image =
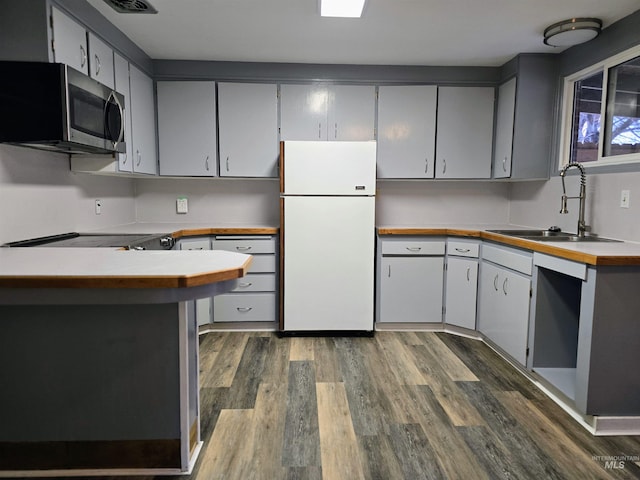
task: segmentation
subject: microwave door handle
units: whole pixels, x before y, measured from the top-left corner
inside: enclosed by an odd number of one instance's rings
[[[123,140],[125,127],[125,121],[124,110],[117,97],[113,91],[110,94],[106,103],[106,108],[109,103],[113,103],[117,106],[120,118],[120,130],[117,139],[113,141],[114,149],[118,143]],[[107,123],[107,129],[108,127],[108,121]]]

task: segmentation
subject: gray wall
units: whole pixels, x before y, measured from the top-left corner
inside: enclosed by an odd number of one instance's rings
[[[67,232],[88,230],[132,222],[135,218],[134,180],[125,178],[101,177],[70,173],[68,156],[7,145],[0,145],[0,244],[16,240]],[[95,198],[102,199],[102,215],[95,215]]]

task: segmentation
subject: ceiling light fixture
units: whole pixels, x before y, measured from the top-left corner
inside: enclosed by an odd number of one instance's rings
[[[365,4],[365,0],[319,0],[320,14],[324,17],[336,17],[357,18],[361,17]]]
[[[544,31],[544,43],[549,46],[560,47],[572,46],[586,42],[597,37],[601,31],[602,25],[602,20],[595,18],[572,18],[556,23],[548,27]]]

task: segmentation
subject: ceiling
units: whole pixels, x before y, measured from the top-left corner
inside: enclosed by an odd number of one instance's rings
[[[321,18],[318,13],[317,0],[148,0],[160,13],[153,15],[119,14],[101,0],[87,0],[152,58],[159,59],[395,65],[468,66],[500,66],[520,52],[556,52],[561,50],[543,45],[542,36],[545,27],[561,20],[574,17],[597,17],[602,19],[605,28],[640,8],[637,0],[368,0],[362,19]]]

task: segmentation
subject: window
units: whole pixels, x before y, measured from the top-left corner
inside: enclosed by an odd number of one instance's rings
[[[560,159],[561,166],[571,161],[582,163],[586,166],[640,162],[640,46],[602,62],[565,79],[561,152]]]

